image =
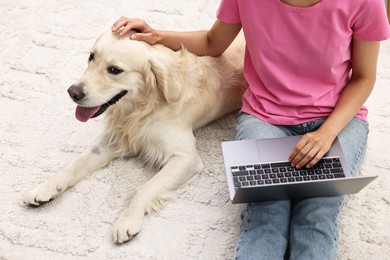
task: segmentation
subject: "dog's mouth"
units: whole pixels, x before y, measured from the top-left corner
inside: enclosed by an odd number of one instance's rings
[[[121,98],[127,94],[127,90],[123,90],[109,101],[99,106],[91,107],[85,107],[77,105],[76,112],[75,114],[77,119],[82,122],[87,122],[90,118],[94,118],[100,115],[106,111],[106,109],[118,102]]]

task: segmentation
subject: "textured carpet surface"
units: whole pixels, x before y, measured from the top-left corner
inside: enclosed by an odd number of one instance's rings
[[[229,203],[220,145],[222,141],[232,139],[236,114],[229,115],[196,132],[197,146],[205,164],[205,169],[193,182],[177,191],[177,196],[159,212],[153,212],[147,216],[141,233],[130,242],[121,246],[114,245],[111,237],[113,224],[136,188],[152,176],[153,172],[148,172],[135,160],[117,160],[85,179],[52,202],[40,208],[28,208],[22,204],[23,194],[52,175],[66,162],[81,152],[98,134],[105,122],[102,117],[83,124],[74,119],[75,106],[69,98],[66,89],[79,78],[87,65],[88,53],[97,36],[109,28],[116,19],[122,15],[145,18],[153,27],[177,30],[207,29],[213,22],[218,4],[217,0],[124,1],[28,0],[1,0],[0,5],[0,105],[0,193],[2,201],[0,208],[0,259],[214,259],[228,259],[232,258],[242,207]],[[360,174],[365,175],[376,174],[380,177],[358,194],[347,197],[340,221],[340,259],[386,259],[390,250],[390,158],[390,111],[390,41],[382,43],[376,87],[368,102],[370,127],[368,150]]]

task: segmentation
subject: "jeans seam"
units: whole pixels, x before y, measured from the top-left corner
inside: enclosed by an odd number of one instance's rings
[[[362,145],[359,148],[358,152],[354,159],[353,169],[352,167],[351,172],[352,173],[356,172],[355,171],[355,169],[357,169],[360,164],[359,162],[362,160],[365,149],[366,146],[367,148],[368,136],[368,128],[366,128],[366,133],[365,138],[363,143],[362,141]],[[356,175],[355,173],[354,175]]]
[[[339,249],[339,242],[338,244],[339,236],[339,221],[341,213],[342,208],[344,203],[344,197],[345,199],[344,195],[341,200],[340,204],[338,208],[338,210],[335,216],[336,216],[336,219],[333,221],[335,230],[334,234],[333,239],[335,243],[336,250],[335,251],[335,255],[336,259],[338,257]]]

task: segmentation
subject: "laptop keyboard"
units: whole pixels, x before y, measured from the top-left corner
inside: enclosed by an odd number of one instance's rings
[[[290,162],[287,161],[257,164],[232,166],[231,169],[235,188],[246,187],[281,184],[303,182],[307,182],[321,180],[340,178],[344,178],[345,176],[340,161],[339,157],[323,157],[316,165],[309,169],[304,168],[298,169],[292,167]]]

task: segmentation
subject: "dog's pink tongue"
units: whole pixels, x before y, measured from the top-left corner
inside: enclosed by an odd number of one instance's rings
[[[99,110],[100,106],[94,107],[85,107],[77,106],[75,115],[78,120],[82,122],[86,122],[87,121]]]

